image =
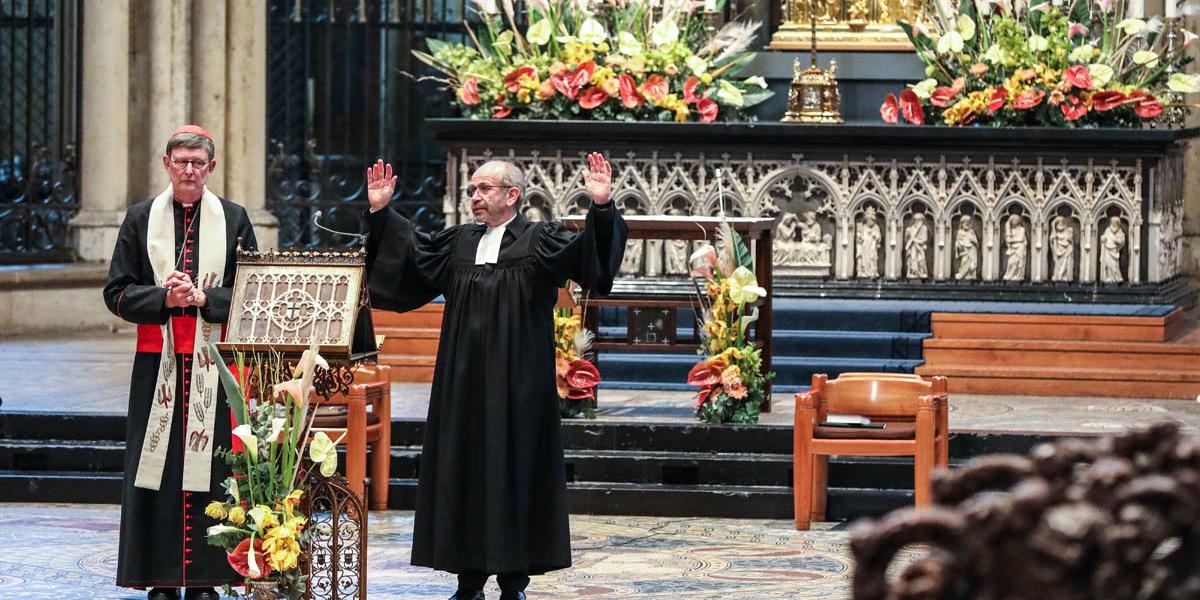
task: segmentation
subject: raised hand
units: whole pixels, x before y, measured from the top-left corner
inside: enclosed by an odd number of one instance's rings
[[[595,205],[606,205],[610,201],[611,181],[611,166],[602,154],[594,152],[587,155],[589,167],[583,171],[586,191]]]
[[[367,189],[367,195],[372,211],[377,211],[387,206],[393,194],[397,178],[393,173],[392,166],[384,163],[381,159],[367,169],[366,173]]]

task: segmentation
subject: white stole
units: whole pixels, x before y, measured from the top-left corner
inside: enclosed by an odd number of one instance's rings
[[[212,445],[216,418],[218,372],[215,361],[220,357],[210,357],[208,350],[212,329],[200,316],[195,329],[187,427],[183,444],[185,449],[182,489],[186,491],[210,492],[211,477]],[[154,490],[160,489],[174,411],[177,364],[170,318],[162,327],[163,344],[154,396],[151,405],[135,481],[135,487]],[[226,255],[226,221],[220,198],[205,188],[198,207],[199,229],[199,250],[196,288],[218,287],[223,283]],[[173,188],[169,186],[152,201],[149,216],[147,238],[147,251],[157,285],[161,286],[176,267]]]

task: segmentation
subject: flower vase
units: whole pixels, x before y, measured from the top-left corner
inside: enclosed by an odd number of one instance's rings
[[[260,580],[258,581],[248,581],[247,586],[248,590],[246,595],[251,600],[279,600],[282,596],[278,593],[277,582],[268,580]]]

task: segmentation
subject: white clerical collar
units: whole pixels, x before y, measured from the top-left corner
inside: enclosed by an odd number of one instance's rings
[[[489,264],[493,264],[497,262],[503,235],[508,225],[516,218],[515,214],[502,224],[495,227],[488,227],[481,238],[477,247],[475,262],[476,265]]]

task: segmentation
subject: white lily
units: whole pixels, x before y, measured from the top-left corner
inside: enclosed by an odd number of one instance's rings
[[[242,443],[245,448],[248,455],[252,461],[256,461],[257,457],[258,439],[253,433],[249,424],[244,424],[238,426],[231,431],[232,435],[236,436]]]
[[[206,531],[207,536],[217,536],[231,532],[243,531],[238,528],[222,524],[219,524],[208,527]]]
[[[272,419],[270,432],[264,441],[270,443],[278,443],[287,420],[282,417],[276,417]]]

